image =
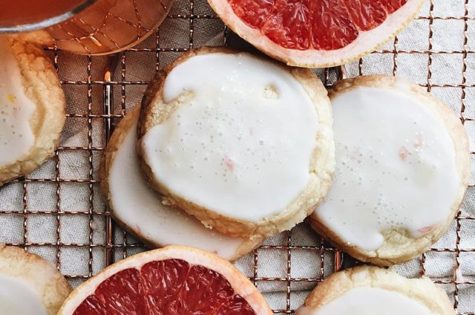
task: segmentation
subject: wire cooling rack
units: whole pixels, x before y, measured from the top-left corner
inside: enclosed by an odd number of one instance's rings
[[[147,84],[155,72],[187,50],[207,44],[235,45],[236,37],[228,31],[203,0],[178,0],[157,34],[138,46],[111,57],[74,56],[52,48],[47,49],[59,74],[68,99],[67,122],[62,141],[53,158],[37,171],[0,189],[0,226],[0,242],[23,247],[27,250],[41,255],[55,264],[74,287],[115,261],[145,249],[137,240],[114,224],[99,192],[98,166],[103,152],[114,126],[132,106],[138,103]],[[447,103],[458,113],[472,140],[472,171],[474,167],[475,101],[475,0],[433,0],[428,2],[416,20],[392,42],[378,51],[344,68],[349,76],[377,73],[405,76],[420,84]],[[264,293],[276,314],[293,314],[310,290],[332,272],[354,264],[353,260],[333,248],[314,234],[304,223],[293,230],[274,237],[252,253],[238,262],[239,266]],[[428,252],[412,262],[396,267],[399,272],[412,277],[426,275],[445,288],[452,299],[458,314],[475,315],[475,188],[472,181],[463,205],[449,233]],[[327,86],[331,85],[341,72],[336,69],[326,69],[319,72]],[[310,272],[301,268],[302,264],[313,265]]]

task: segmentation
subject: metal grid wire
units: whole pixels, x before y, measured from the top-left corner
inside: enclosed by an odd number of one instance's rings
[[[84,140],[72,143],[64,138],[52,161],[42,167],[42,171],[16,181],[0,190],[17,189],[18,209],[0,207],[0,222],[10,222],[9,233],[18,237],[6,237],[0,241],[12,245],[21,246],[50,260],[63,272],[73,285],[77,285],[114,261],[143,250],[143,246],[133,237],[115,225],[99,194],[97,170],[103,152],[113,128],[131,106],[136,104],[153,74],[181,53],[205,44],[198,34],[205,29],[214,28],[224,32],[222,44],[232,45],[233,36],[202,0],[178,0],[159,32],[137,47],[111,57],[73,56],[53,48],[48,49],[67,95],[69,104],[67,116],[67,128],[85,128]],[[475,30],[475,0],[431,0],[410,27],[419,27],[427,33],[425,48],[404,38],[404,33],[382,49],[345,68],[350,76],[368,74],[372,72],[408,76],[437,95],[450,95],[446,101],[457,111],[468,131],[475,132],[475,82],[469,81],[470,61],[475,54],[475,45],[471,45],[469,33]],[[309,231],[309,238],[294,237],[295,231],[289,231],[268,241],[241,262],[249,267],[249,277],[266,295],[276,314],[292,314],[303,301],[308,291],[332,272],[355,263]],[[464,261],[475,261],[475,245],[464,242],[464,232],[475,233],[475,211],[473,203],[465,202],[454,223],[453,235],[445,236],[453,239],[450,246],[436,247],[410,264],[420,271],[412,276],[427,275],[448,290],[458,314],[475,315],[475,266],[471,264],[464,265]],[[442,47],[438,44],[439,32],[449,23],[460,23],[461,43],[456,47]],[[461,62],[459,81],[451,81],[450,76],[434,78],[435,68],[443,67],[445,58],[458,58]],[[163,41],[168,29],[176,29],[177,25],[184,26],[184,30],[171,47]],[[440,266],[446,273],[434,277],[429,270],[439,263],[438,255],[450,256],[451,264]],[[312,274],[305,274],[295,268],[295,256],[315,266]],[[320,74],[329,87],[340,72],[335,69],[326,69]],[[412,64],[422,61],[428,69],[424,74],[411,72]],[[54,207],[43,207],[33,190],[43,196],[53,200]],[[80,162],[87,172],[68,172],[76,166],[67,162],[69,158]],[[449,3],[459,15],[445,16],[441,8]],[[35,232],[43,228],[49,229],[52,235],[38,238]],[[375,69],[370,67],[376,60],[383,61],[385,69]],[[271,260],[276,264],[272,271],[263,272],[263,267]],[[78,197],[82,201],[64,203],[67,194]],[[44,227],[38,217],[53,219],[51,226]],[[472,182],[467,195],[473,200],[475,188]],[[150,74],[137,71],[138,66],[151,68]],[[81,226],[87,231],[85,235],[78,235]],[[96,71],[95,64],[102,64],[102,70]],[[473,162],[475,152],[471,152]],[[307,229],[301,225],[297,229]]]

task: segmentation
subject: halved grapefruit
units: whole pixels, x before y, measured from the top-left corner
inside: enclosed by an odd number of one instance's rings
[[[414,17],[424,0],[270,0],[208,0],[209,4],[225,23],[237,34],[268,55],[284,62],[290,65],[304,67],[326,67],[344,64],[354,60],[373,50],[392,37],[407,24]]]
[[[232,315],[270,315],[272,312],[263,297],[250,281],[231,264],[215,255],[204,251],[188,247],[178,246],[171,246],[143,253],[128,258],[112,265],[74,290],[60,310],[58,315],[127,315],[131,314],[140,315],[160,314],[169,315],[189,315],[194,314],[209,315],[213,314]]]

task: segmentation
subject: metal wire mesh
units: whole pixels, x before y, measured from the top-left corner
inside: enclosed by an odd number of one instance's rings
[[[54,48],[48,48],[68,98],[67,129],[85,131],[83,137],[75,142],[65,136],[53,159],[36,172],[5,187],[1,191],[16,190],[14,203],[19,207],[0,205],[0,225],[8,224],[8,231],[0,242],[23,247],[52,261],[67,277],[73,285],[77,285],[114,261],[145,249],[135,238],[114,225],[99,193],[97,170],[104,149],[114,126],[131,106],[135,105],[154,73],[183,52],[205,44],[200,33],[211,28],[225,33],[221,44],[231,44],[235,40],[203,0],[178,0],[159,32],[138,46],[111,57],[72,56]],[[471,62],[475,49],[470,35],[475,29],[475,0],[431,0],[410,27],[420,28],[425,32],[422,46],[419,40],[405,38],[404,33],[380,50],[345,68],[350,76],[368,74],[374,72],[408,76],[435,94],[444,96],[446,101],[460,114],[460,118],[473,138],[475,128],[475,81],[470,80]],[[242,260],[242,264],[249,267],[251,280],[265,293],[275,313],[292,314],[301,303],[310,289],[332,272],[344,266],[354,265],[353,261],[310,232],[296,238],[294,230],[273,238]],[[475,244],[463,241],[466,234],[475,232],[475,188],[472,181],[465,202],[448,235],[450,246],[436,246],[408,266],[417,265],[418,273],[410,276],[427,275],[446,288],[459,315],[475,315]],[[461,42],[451,47],[443,47],[437,43],[448,23],[459,23]],[[443,67],[448,58],[457,58],[462,63],[455,82],[450,75],[434,77],[434,70]],[[314,265],[312,273],[308,274],[294,267],[296,257]],[[339,73],[333,69],[326,69],[321,74],[327,86],[331,86]],[[176,32],[177,26],[184,31],[171,40],[166,38],[169,28]],[[424,63],[425,73],[410,71],[416,63]],[[43,206],[40,196],[54,201],[52,206]],[[460,15],[444,15],[447,5]],[[433,275],[434,265],[445,272]],[[49,217],[51,224],[44,227],[43,217]],[[47,236],[37,236],[39,230],[47,230]],[[263,268],[271,260],[276,268]],[[438,256],[449,257],[450,265]],[[306,230],[304,224],[295,228]],[[78,233],[82,229],[88,232],[84,235]],[[96,70],[95,64],[101,64],[100,70]],[[150,68],[149,72],[142,72],[143,68]],[[452,42],[460,41],[455,35]],[[372,69],[373,64],[383,65]],[[78,160],[81,167],[75,165]]]

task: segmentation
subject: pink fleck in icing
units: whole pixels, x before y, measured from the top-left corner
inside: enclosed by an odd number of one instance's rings
[[[426,234],[430,232],[434,229],[434,227],[432,224],[431,226],[427,226],[419,229],[417,231],[422,235]]]
[[[410,153],[407,149],[407,148],[403,146],[399,151],[399,156],[401,159],[401,160],[405,161],[410,154]]]
[[[233,172],[235,168],[235,164],[234,161],[227,156],[224,156],[224,163],[226,167],[229,171]]]

